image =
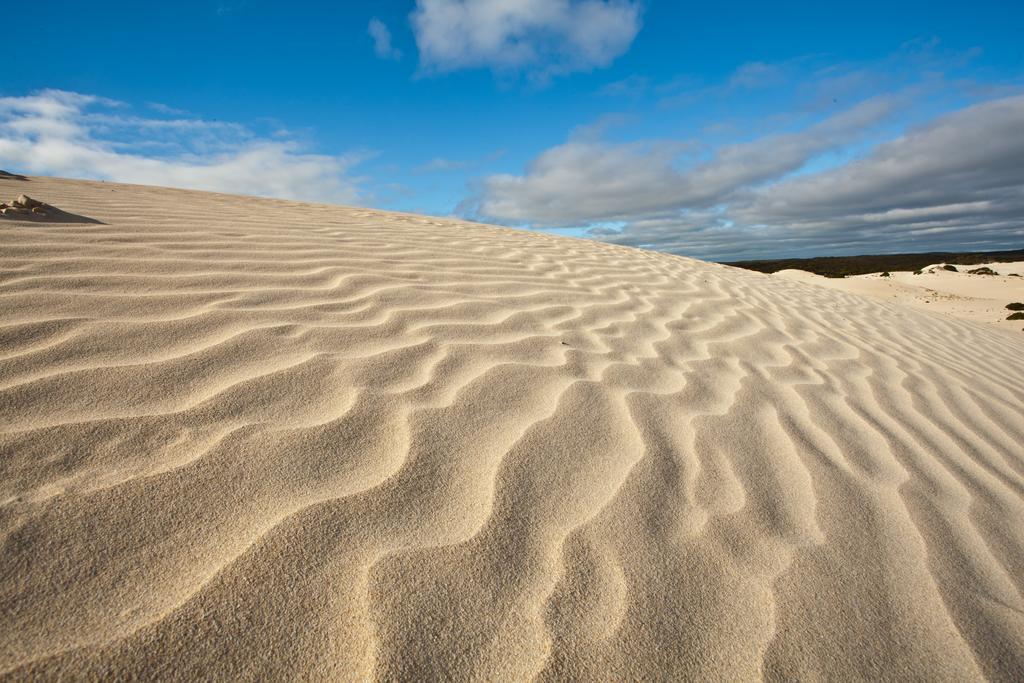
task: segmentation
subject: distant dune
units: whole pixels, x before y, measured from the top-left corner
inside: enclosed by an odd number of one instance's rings
[[[879,273],[841,278],[825,277],[799,270],[779,270],[774,276],[869,297],[901,305],[985,324],[1016,334],[1024,333],[1024,321],[1009,318],[1012,314],[1007,305],[1024,301],[1024,262],[994,262],[985,264],[959,266],[950,271],[938,263],[923,271]],[[972,270],[985,272],[972,274]]]
[[[95,223],[0,223],[0,676],[11,679],[406,680],[1024,680],[1024,336],[746,270],[611,245],[398,213],[83,181],[3,178],[0,198],[25,194]]]

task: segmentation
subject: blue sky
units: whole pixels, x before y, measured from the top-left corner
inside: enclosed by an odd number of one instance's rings
[[[250,0],[161,3],[38,2],[5,8],[8,24],[41,28],[5,34],[8,65],[0,89],[0,169],[292,197],[472,218],[718,259],[968,248],[1012,248],[1024,245],[1024,10],[1019,2],[689,3],[648,0],[435,0],[283,4]]]

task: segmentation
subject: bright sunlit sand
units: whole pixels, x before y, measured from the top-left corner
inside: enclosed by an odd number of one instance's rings
[[[1019,334],[1024,330],[1024,318],[1008,319],[1018,310],[1024,310],[1024,262],[1009,262],[954,266],[955,270],[944,269],[940,263],[913,273],[894,271],[885,275],[878,273],[840,278],[825,277],[800,270],[785,270],[777,272],[774,276],[865,296],[922,310],[976,322]],[[1011,310],[1006,306],[1020,303],[1022,308]],[[987,270],[991,272],[973,274],[969,271]]]
[[[0,676],[14,680],[525,680],[1022,680],[1024,670],[1024,334],[843,291],[650,251],[417,215],[100,182],[0,178],[0,199],[28,195],[79,218],[80,222],[0,221]],[[921,275],[936,293],[959,277]],[[915,278],[893,275],[893,289]]]

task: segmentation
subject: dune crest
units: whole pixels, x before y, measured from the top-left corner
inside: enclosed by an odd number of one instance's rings
[[[0,609],[0,676],[74,678],[489,680],[816,679],[1020,680],[1024,673],[1024,340],[1000,331],[757,273],[618,246],[397,213],[94,182],[31,178],[33,195],[99,223],[0,224]],[[0,195],[16,193],[20,182],[0,178]]]

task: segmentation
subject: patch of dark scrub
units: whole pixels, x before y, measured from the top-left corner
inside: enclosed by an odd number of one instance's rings
[[[907,254],[869,255],[739,261],[724,263],[727,265],[767,273],[772,273],[786,269],[797,269],[835,278],[888,271],[916,271],[937,263],[954,264],[962,266],[986,263],[1024,261],[1024,249],[1006,251],[984,252],[938,252]]]

